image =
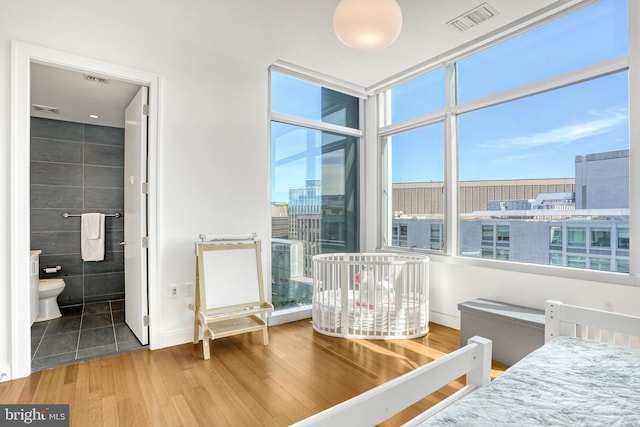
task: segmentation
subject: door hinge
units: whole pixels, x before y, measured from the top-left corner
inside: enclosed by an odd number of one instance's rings
[[[144,104],[142,107],[142,111],[143,115],[148,116],[149,116],[149,106],[148,104]]]
[[[143,236],[141,242],[142,248],[148,248],[149,242],[149,237],[147,236]]]
[[[143,182],[141,188],[142,193],[145,194],[149,194],[149,183],[147,182]]]
[[[149,315],[144,315],[143,318],[143,326],[149,326]]]

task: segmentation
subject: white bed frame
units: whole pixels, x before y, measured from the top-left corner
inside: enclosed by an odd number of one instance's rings
[[[491,341],[481,337],[474,337],[468,340],[468,345],[462,348],[344,402],[294,424],[295,427],[317,426],[350,427],[357,425],[372,426],[380,423],[465,374],[467,381],[466,386],[409,422],[404,426],[415,426],[474,390],[490,383],[491,361]],[[547,301],[545,311],[545,341],[560,336],[570,336],[629,347],[639,347],[640,327],[640,317],[569,305],[556,301]]]

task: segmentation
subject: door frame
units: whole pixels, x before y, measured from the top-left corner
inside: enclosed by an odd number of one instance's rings
[[[10,362],[12,379],[25,377],[31,375],[31,337],[29,312],[23,308],[29,306],[30,197],[30,63],[34,62],[86,72],[94,72],[149,88],[148,143],[148,180],[149,184],[148,199],[148,291],[150,319],[157,319],[159,303],[157,267],[158,263],[157,242],[157,179],[159,128],[159,75],[56,50],[12,40],[11,45],[11,101],[10,226],[10,314],[9,318],[11,335]],[[159,333],[156,322],[150,322],[149,329],[150,348],[154,349],[154,343],[159,343]]]

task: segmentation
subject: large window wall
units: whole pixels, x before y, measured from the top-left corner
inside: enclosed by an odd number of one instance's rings
[[[359,248],[359,142],[362,135],[360,128],[360,98],[355,96],[272,69],[271,74],[271,155],[272,269],[272,300],[276,311],[306,309],[311,305],[313,267],[312,258],[315,254],[335,252],[357,252]]]
[[[626,273],[629,269],[630,158],[629,119],[629,69],[632,55],[629,51],[628,0],[603,0],[462,56],[424,67],[424,72],[378,92],[379,132],[383,173],[382,228],[382,247],[393,248],[404,247],[458,256]],[[440,225],[439,243],[434,246],[432,228]]]

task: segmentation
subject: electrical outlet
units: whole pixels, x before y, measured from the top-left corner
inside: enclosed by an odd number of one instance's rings
[[[187,297],[193,297],[194,295],[194,283],[186,283],[184,286],[184,296]]]
[[[178,293],[178,285],[170,285],[169,288],[169,294],[170,298],[178,298],[179,294]]]
[[[605,306],[606,310],[612,312],[614,310],[613,303],[614,302],[608,301],[606,303],[605,301]]]

